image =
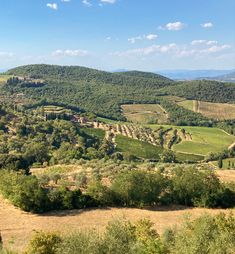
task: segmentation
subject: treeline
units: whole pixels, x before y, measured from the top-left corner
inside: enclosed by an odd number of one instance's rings
[[[231,102],[229,103],[234,103],[235,101],[235,84],[233,83],[225,83],[216,81],[204,80],[196,81],[198,80],[194,81],[190,81],[180,82],[177,85],[164,88],[160,89],[160,91],[169,95],[177,96],[189,99],[190,100],[199,100],[211,102],[226,103]]]
[[[148,87],[163,87],[174,81],[157,74],[150,75],[146,73],[142,73],[138,75],[126,75],[126,73],[113,73],[102,71],[97,70],[89,68],[76,66],[66,66],[46,65],[40,64],[42,65],[31,65],[19,67],[8,71],[7,73],[10,74],[29,77],[34,78],[40,78],[66,80],[71,80],[91,82],[92,81],[100,84],[104,83],[118,85],[125,85]]]
[[[209,254],[222,253],[233,253],[235,248],[235,220],[233,214],[227,215],[223,213],[215,216],[206,214],[201,216],[196,219],[185,219],[180,227],[170,228],[165,229],[164,233],[159,235],[152,222],[146,219],[144,219],[134,222],[123,220],[116,220],[109,222],[105,230],[102,234],[96,230],[81,231],[81,230],[66,235],[52,232],[44,232],[40,231],[35,233],[30,242],[27,248],[27,254],[88,254],[153,254],[186,254],[190,253],[194,254],[201,253]]]
[[[101,180],[94,179],[82,193],[80,189],[72,190],[65,187],[51,187],[46,185],[42,185],[38,179],[34,176],[28,176],[13,172],[1,171],[1,175],[0,190],[4,197],[8,199],[15,205],[26,211],[37,213],[58,209],[59,210],[90,207],[107,206],[142,207],[162,204],[167,205],[177,204],[186,206],[209,207],[221,207],[225,208],[235,206],[235,191],[234,187],[224,185],[220,181],[217,176],[210,172],[199,171],[193,168],[186,169],[182,168],[177,168],[169,178],[164,172],[152,172],[137,170],[124,171],[118,174],[112,182],[110,186],[104,185]]]
[[[186,109],[170,101],[165,100],[161,100],[160,104],[162,105],[164,109],[168,112],[169,116],[169,122],[172,124],[180,126],[201,126],[212,127],[213,123],[213,121],[203,116],[202,114],[193,112],[193,111]]]

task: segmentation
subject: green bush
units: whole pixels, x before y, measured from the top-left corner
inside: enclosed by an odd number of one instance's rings
[[[138,170],[133,170],[129,171],[126,171],[117,175],[112,184],[111,189],[114,194],[114,199],[115,197],[114,203],[123,205],[128,206],[136,206],[151,205],[155,204],[159,202],[161,193],[164,189],[165,185],[165,180],[164,176],[160,173],[153,172],[149,172]]]
[[[194,220],[188,219],[180,229],[176,230],[171,238],[171,242],[165,241],[170,253],[179,254],[215,254],[219,254],[223,253],[230,254],[234,253],[235,247],[235,217],[231,214],[227,216],[224,214],[220,214],[214,217],[209,215],[204,215]]]
[[[59,245],[62,241],[62,240],[61,236],[56,233],[49,233],[41,232],[37,232],[30,241],[28,249],[26,253],[29,254],[56,254],[57,248],[58,250]]]

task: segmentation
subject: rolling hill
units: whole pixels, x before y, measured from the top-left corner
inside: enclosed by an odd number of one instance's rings
[[[235,102],[235,85],[231,83],[226,83],[206,80],[194,81],[176,82],[163,76],[156,74],[147,72],[133,71],[114,73],[76,66],[61,66],[40,64],[42,65],[30,65],[18,67],[10,70],[5,74],[27,78],[27,82],[19,80],[15,83],[5,85],[1,89],[13,99],[14,95],[21,94],[24,100],[24,106],[30,108],[42,105],[50,105],[61,106],[81,112],[93,113],[99,116],[117,120],[127,120],[123,114],[121,106],[125,104],[160,104],[169,115],[169,119],[168,123],[188,125],[187,124],[210,126],[208,119],[199,114],[186,109],[167,100],[165,96],[177,96],[192,100],[198,100],[211,102],[230,103]],[[40,85],[35,84],[35,80],[39,80],[43,81]]]

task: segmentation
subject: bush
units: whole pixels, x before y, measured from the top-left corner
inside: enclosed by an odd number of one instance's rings
[[[209,254],[234,253],[235,247],[235,217],[231,214],[227,216],[225,214],[221,214],[214,217],[207,215],[202,216],[195,220],[188,219],[186,221],[181,229],[174,231],[173,238],[171,243],[167,242],[165,243],[169,246],[170,253],[179,254],[198,254],[196,253],[205,254]]]
[[[33,237],[30,242],[27,252],[27,254],[54,254],[58,253],[56,252],[58,248],[60,243],[62,242],[62,238],[57,233],[53,233],[37,232]]]
[[[157,203],[160,199],[160,195],[165,185],[165,179],[162,174],[154,172],[149,172],[138,170],[134,170],[132,171],[126,171],[117,175],[117,176],[112,184],[111,189],[113,191],[115,200],[114,201],[115,204],[119,204],[127,206],[135,206],[152,205]]]

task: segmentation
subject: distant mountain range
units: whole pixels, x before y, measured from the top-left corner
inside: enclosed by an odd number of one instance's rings
[[[231,72],[231,73],[219,76],[218,76],[212,79],[214,79],[220,81],[231,82],[235,82],[235,71]]]
[[[223,77],[235,71],[233,70],[165,70],[163,71],[157,71],[157,73],[165,76],[171,79],[178,80],[192,80],[205,78],[206,79],[213,79],[217,80],[217,78],[218,77]],[[223,79],[218,79],[218,80],[222,80]]]

